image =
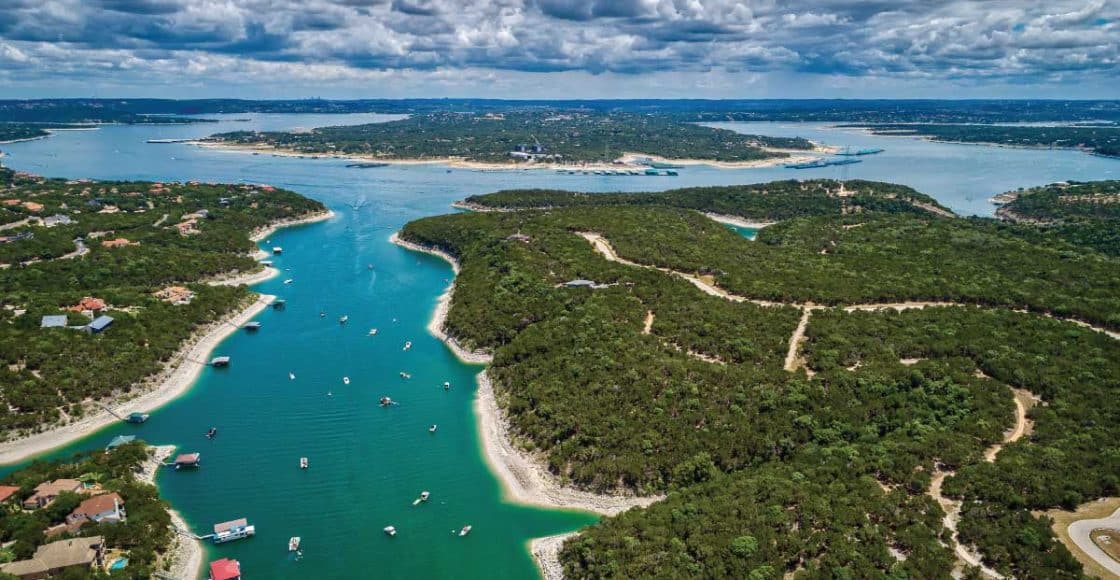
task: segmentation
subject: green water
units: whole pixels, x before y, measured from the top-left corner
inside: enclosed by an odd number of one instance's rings
[[[206,533],[214,523],[245,516],[258,527],[256,538],[206,549],[208,558],[231,557],[241,560],[246,578],[532,578],[537,575],[525,545],[530,538],[573,530],[597,520],[588,514],[527,508],[502,502],[500,485],[482,460],[472,408],[477,368],[461,364],[425,330],[437,298],[452,278],[451,267],[436,258],[409,252],[387,242],[389,235],[410,219],[450,212],[452,200],[506,188],[565,188],[589,191],[648,190],[822,176],[885,179],[916,186],[958,210],[990,213],[983,199],[1014,184],[1112,177],[1117,163],[1072,152],[977,148],[831,132],[817,136],[812,126],[769,126],[763,134],[797,131],[841,145],[889,147],[887,152],[838,174],[804,174],[778,168],[736,171],[697,167],[674,178],[572,176],[524,171],[478,173],[430,166],[347,169],[343,160],[309,160],[223,153],[180,145],[147,145],[145,139],[180,139],[233,130],[267,130],[376,121],[373,116],[253,115],[253,121],[193,126],[108,126],[96,131],[60,132],[45,140],[5,145],[5,165],[49,176],[112,179],[243,181],[273,183],[321,200],[339,214],[332,221],[278,232],[269,243],[286,248],[275,260],[283,275],[254,288],[287,299],[286,311],[264,311],[260,333],[231,335],[215,352],[234,359],[228,370],[207,369],[188,393],[156,412],[144,426],[115,425],[46,455],[56,457],[103,447],[116,434],[134,434],[154,444],[173,444],[202,453],[202,468],[195,472],[163,472],[157,480],[162,493],[196,531]],[[288,537],[303,537],[304,559],[295,562],[286,551]],[[413,508],[411,501],[424,489],[433,493],[429,503]],[[383,409],[376,402],[384,394],[402,403]],[[474,531],[462,539],[451,533],[469,523]],[[303,472],[297,467],[299,456],[309,456],[311,468]],[[380,530],[394,524],[400,533],[389,539]],[[220,429],[214,441],[203,436],[211,425]],[[336,321],[344,313],[351,318],[345,327]],[[749,239],[756,232],[732,227]],[[401,370],[413,374],[407,382],[398,377]],[[0,467],[0,475],[20,466]]]
[[[730,224],[723,224],[729,229],[750,240],[755,240],[757,237],[759,229],[739,226]]]

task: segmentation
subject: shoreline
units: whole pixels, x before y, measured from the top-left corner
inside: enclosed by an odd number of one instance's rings
[[[601,495],[564,486],[531,454],[515,447],[509,435],[509,425],[498,404],[488,372],[484,369],[476,375],[477,390],[472,407],[475,417],[484,459],[501,486],[503,500],[513,503],[557,509],[578,510],[609,516],[617,514],[637,506],[644,507],[661,500],[662,496],[641,497]],[[470,364],[489,364],[493,357],[489,353],[467,351],[443,330],[456,283],[454,278],[446,291],[440,296],[428,326],[429,331],[444,342],[460,361]],[[528,548],[544,580],[560,580],[564,578],[559,552],[565,541],[578,535],[578,530],[562,534],[531,539]],[[410,250],[436,256],[448,262],[457,276],[460,271],[459,261],[445,251],[403,240],[397,231],[388,239],[393,243]]]
[[[772,222],[752,221],[736,216],[724,214],[720,214],[709,212],[700,212],[705,216],[712,220],[722,224],[758,230],[774,225],[779,222]]]
[[[608,162],[560,163],[504,163],[473,161],[459,157],[434,157],[429,159],[413,158],[386,158],[373,155],[334,153],[309,153],[263,145],[238,144],[198,140],[190,140],[182,144],[220,151],[314,159],[337,159],[383,163],[390,165],[444,165],[451,168],[491,171],[559,170],[564,171],[601,170],[617,170],[621,166]],[[787,156],[745,161],[723,161],[685,158],[681,159],[669,159],[650,154],[625,152],[619,158],[625,160],[647,158],[654,161],[689,166],[703,165],[719,169],[751,169],[811,161],[830,151],[830,148],[818,146],[811,151],[804,151]],[[768,152],[789,153],[790,150],[763,149]]]
[[[253,242],[258,243],[264,240],[280,229],[300,225],[315,223],[333,218],[336,214],[328,208],[322,211],[314,213],[297,218],[291,218],[278,221],[253,231],[248,238]],[[258,248],[251,254],[255,257],[260,256],[263,251]],[[263,256],[267,256],[266,252]]]
[[[180,530],[190,531],[182,517],[176,510],[168,508],[174,535],[172,544],[167,552],[161,556],[161,563],[171,562],[169,569],[170,575],[181,580],[195,580],[201,575],[203,551],[199,542],[183,535]],[[137,476],[137,480],[157,487],[155,479],[164,460],[171,456],[178,447],[174,445],[148,446],[149,457],[141,466],[143,471]]]
[[[94,403],[102,409],[73,423],[2,443],[4,448],[0,453],[0,466],[22,461],[52,450],[92,434],[104,427],[122,421],[107,409],[121,415],[136,412],[151,412],[171,402],[190,389],[205,365],[201,363],[219,343],[237,331],[244,323],[264,310],[276,297],[271,295],[259,295],[254,301],[221,317],[208,325],[197,330],[164,365],[163,370],[140,382],[140,388],[149,383],[156,383],[154,387],[132,397],[127,393],[111,400]]]

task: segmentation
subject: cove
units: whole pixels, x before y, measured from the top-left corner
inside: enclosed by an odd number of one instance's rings
[[[155,444],[173,444],[202,453],[203,469],[191,473],[163,472],[157,480],[163,494],[197,532],[206,532],[213,523],[246,516],[258,527],[257,538],[207,549],[207,558],[232,557],[241,560],[247,577],[531,578],[537,575],[524,544],[531,538],[573,530],[597,520],[589,514],[529,508],[502,502],[500,486],[482,459],[472,406],[477,368],[462,364],[425,329],[439,295],[451,281],[451,268],[436,258],[409,252],[387,242],[390,235],[410,219],[452,211],[448,204],[465,196],[514,187],[548,187],[592,191],[645,190],[839,175],[782,169],[734,170],[687,168],[678,178],[573,176],[531,171],[475,172],[427,166],[348,169],[344,160],[286,158],[144,143],[146,139],[199,137],[220,131],[354,123],[385,119],[377,116],[239,115],[253,120],[181,127],[109,126],[93,131],[60,133],[43,140],[3,146],[6,166],[48,176],[117,179],[248,181],[284,186],[324,202],[337,214],[331,221],[276,232],[265,246],[282,245],[286,251],[274,260],[282,275],[253,288],[288,300],[286,311],[267,310],[256,318],[264,326],[255,336],[239,331],[214,351],[233,358],[230,369],[206,369],[190,392],[158,411],[143,426],[115,425],[47,455],[61,458],[75,451],[101,448],[116,434],[132,434]],[[1043,152],[906,141],[906,149],[927,162],[907,163],[890,155],[894,139],[794,125],[788,132],[821,131],[833,145],[880,145],[889,151],[850,168],[847,177],[884,179],[913,186],[964,213],[990,214],[986,198],[1009,188],[1069,178],[1103,178],[1120,169],[1120,162],[1069,152]],[[302,536],[305,557],[299,563],[288,558],[285,541],[292,535]],[[427,505],[412,507],[411,501],[424,489],[433,495]],[[1041,167],[1025,176],[1008,174],[1024,164]],[[380,395],[400,401],[399,407],[379,408]],[[475,530],[462,539],[450,533],[469,523]],[[959,158],[978,155],[985,162],[960,165]],[[394,524],[400,533],[390,540],[380,530]],[[300,456],[310,457],[310,470],[298,470]],[[212,425],[220,430],[212,442],[203,435]],[[336,321],[343,313],[350,317],[345,327]],[[780,133],[752,127],[751,132]]]

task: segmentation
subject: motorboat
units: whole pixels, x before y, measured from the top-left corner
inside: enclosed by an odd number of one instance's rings
[[[309,462],[307,457],[301,457],[299,461],[300,468],[303,469],[307,469],[309,465]]]
[[[411,349],[412,345],[411,341],[406,341],[406,342],[403,347],[402,351],[407,351]]]
[[[301,542],[301,538],[297,536],[289,538],[288,547],[289,552],[293,552],[298,551]]]
[[[470,525],[466,525],[459,531],[458,535],[461,537],[468,535],[471,531],[472,530],[472,526]]]
[[[422,491],[419,497],[414,500],[412,505],[417,505],[426,502],[430,497],[430,492],[426,491]]]
[[[433,424],[429,427],[429,433],[435,433],[437,430],[439,425]]]
[[[383,530],[385,534],[391,537],[396,535],[397,531],[395,527],[390,525],[391,526],[386,526]]]
[[[350,379],[348,376],[344,376],[342,380],[345,385],[349,385],[350,383]]]

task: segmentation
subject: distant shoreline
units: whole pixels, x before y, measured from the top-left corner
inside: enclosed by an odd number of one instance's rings
[[[621,166],[609,162],[583,163],[502,163],[473,161],[458,157],[408,158],[386,158],[374,155],[345,154],[341,153],[310,153],[264,145],[254,145],[195,140],[183,144],[222,151],[303,158],[332,159],[342,159],[383,163],[390,165],[442,165],[453,168],[487,171],[512,171],[551,170],[555,171],[618,170]],[[648,158],[654,161],[683,165],[702,165],[720,169],[745,169],[770,167],[791,163],[807,162],[835,149],[818,145],[814,150],[805,152],[801,155],[742,161],[722,161],[702,159],[669,159],[651,154],[626,152],[622,155],[622,159]],[[790,151],[765,148],[764,150],[787,153]]]
[[[660,496],[640,497],[636,496],[599,494],[578,490],[564,485],[533,455],[515,446],[509,434],[509,423],[498,403],[488,371],[484,370],[475,377],[478,385],[473,407],[485,459],[489,467],[501,483],[504,499],[516,503],[557,509],[578,510],[604,515],[615,515],[634,507],[644,507],[664,498]],[[432,334],[444,341],[461,361],[471,364],[487,364],[492,362],[492,355],[481,351],[467,351],[452,337],[448,336],[444,328],[455,284],[454,280],[442,295],[428,327]],[[531,540],[530,550],[544,578],[551,580],[564,577],[558,559],[559,551],[563,541],[575,536],[577,531],[564,534]],[[401,239],[398,232],[389,237],[391,242],[410,250],[435,255],[450,263],[456,275],[460,272],[460,264],[453,256],[439,249],[425,246]]]
[[[205,364],[198,361],[204,361],[218,344],[271,304],[276,296],[258,294],[255,300],[197,330],[184,342],[159,373],[146,378],[132,387],[141,389],[142,393],[129,392],[97,403],[102,409],[74,423],[58,426],[20,438],[6,441],[0,444],[0,465],[16,463],[47,452],[89,435],[120,420],[104,408],[112,408],[119,416],[134,412],[151,412],[173,401],[192,387]],[[264,228],[253,235],[266,236],[280,228],[329,219],[333,214],[330,210],[305,217],[279,221]],[[226,285],[254,284],[276,275],[278,271],[272,267],[261,271],[239,275],[210,283]],[[150,390],[144,390],[144,385],[156,383]]]

